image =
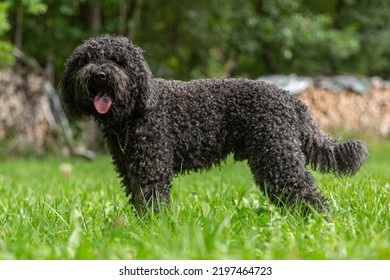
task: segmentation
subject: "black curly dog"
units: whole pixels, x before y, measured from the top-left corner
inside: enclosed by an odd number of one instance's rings
[[[354,175],[368,156],[367,148],[360,140],[340,143],[322,131],[304,104],[288,93],[268,83],[245,79],[205,79],[186,82],[154,78],[143,56],[143,51],[126,38],[106,35],[88,40],[76,48],[68,60],[61,84],[62,88],[61,100],[65,111],[70,118],[78,118],[84,115],[91,117],[103,127],[106,143],[117,171],[122,178],[122,183],[136,210],[141,214],[149,207],[157,212],[159,205],[169,204],[171,183],[175,173],[204,169],[220,164],[231,152],[236,160],[247,160],[257,185],[274,203],[289,206],[297,203],[310,206],[320,212],[329,212],[328,200],[323,197],[312,175],[304,168],[308,164],[321,172],[331,172],[337,175]]]

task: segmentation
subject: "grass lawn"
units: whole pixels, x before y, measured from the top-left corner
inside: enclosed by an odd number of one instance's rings
[[[318,184],[330,201],[333,217],[329,221],[316,215],[304,218],[299,209],[284,210],[274,207],[255,187],[250,173],[245,163],[234,163],[230,159],[224,165],[209,172],[196,173],[176,178],[172,190],[172,207],[161,215],[138,220],[133,214],[111,164],[110,157],[101,157],[93,162],[67,158],[29,159],[9,159],[0,161],[0,259],[390,259],[390,159],[390,143],[382,141],[369,145],[371,158],[354,178],[336,178],[331,175],[314,174]],[[74,169],[68,177],[59,172],[63,163],[70,163]]]

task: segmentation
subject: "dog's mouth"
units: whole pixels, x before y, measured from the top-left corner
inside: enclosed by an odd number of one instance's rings
[[[94,106],[96,110],[99,114],[106,114],[109,110],[111,106],[113,101],[111,96],[107,93],[99,93],[94,97],[93,102]]]

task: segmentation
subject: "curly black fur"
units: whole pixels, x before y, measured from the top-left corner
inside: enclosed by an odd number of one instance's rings
[[[169,204],[171,182],[175,173],[209,168],[225,159],[232,152],[236,160],[247,160],[257,185],[266,193],[273,202],[288,205],[299,203],[308,204],[320,211],[328,211],[327,199],[323,197],[312,176],[304,167],[308,164],[322,172],[332,172],[338,175],[354,175],[368,156],[367,148],[360,140],[341,143],[322,132],[305,105],[285,91],[265,82],[243,79],[205,79],[186,82],[160,79],[153,77],[141,50],[126,38],[107,36],[91,38],[76,48],[68,60],[62,82],[62,103],[69,118],[78,118],[84,115],[94,118],[103,128],[106,141],[117,171],[122,178],[122,183],[136,210],[143,212],[147,205],[159,202]],[[102,96],[113,103],[109,106],[104,105],[103,114],[93,104]]]

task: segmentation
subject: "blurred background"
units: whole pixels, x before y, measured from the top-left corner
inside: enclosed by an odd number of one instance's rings
[[[0,3],[0,155],[43,154],[48,152],[76,154],[91,158],[90,151],[104,150],[101,138],[95,125],[89,122],[69,124],[58,102],[58,84],[67,58],[75,47],[87,38],[101,34],[114,34],[126,36],[146,51],[145,56],[155,76],[184,80],[207,77],[244,77],[269,81],[289,90],[308,105],[320,122],[322,127],[329,131],[342,131],[388,137],[390,130],[390,87],[388,82],[390,71],[390,1],[384,0],[157,0],[7,0]]]

